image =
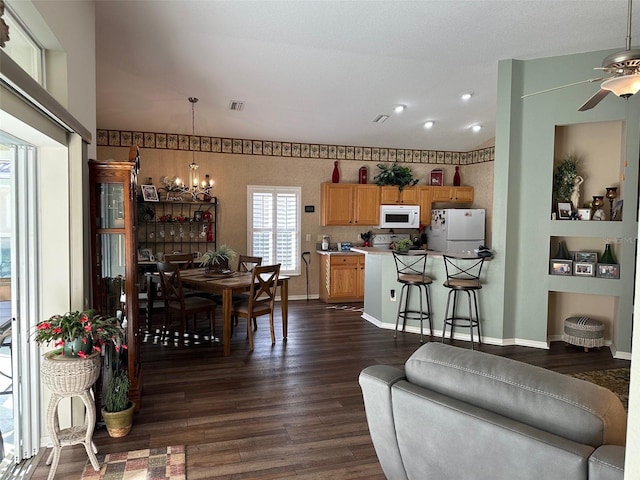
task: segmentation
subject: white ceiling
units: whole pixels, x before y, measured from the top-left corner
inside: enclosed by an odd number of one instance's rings
[[[103,129],[175,133],[192,133],[190,95],[200,98],[195,108],[195,135],[264,140],[436,150],[469,151],[495,136],[497,66],[499,59],[528,59],[608,49],[625,50],[627,0],[558,0],[284,1],[127,1],[96,1],[97,94],[97,127]],[[228,109],[231,100],[246,101],[243,112],[235,112]],[[384,124],[373,124],[372,119],[381,113],[391,116]],[[640,40],[640,21],[634,21],[632,37]],[[405,104],[408,108],[400,115],[391,112],[395,104]],[[483,131],[474,134],[467,128],[474,123],[483,124]],[[466,104],[458,98],[464,92],[475,93]],[[421,127],[427,119],[437,122],[431,131]],[[584,79],[599,75],[591,71],[584,71]]]

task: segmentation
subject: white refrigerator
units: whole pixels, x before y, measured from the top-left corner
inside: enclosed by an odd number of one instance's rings
[[[485,209],[433,209],[431,223],[428,235],[428,249],[445,253],[469,253],[473,254],[475,249],[484,244],[485,238]]]

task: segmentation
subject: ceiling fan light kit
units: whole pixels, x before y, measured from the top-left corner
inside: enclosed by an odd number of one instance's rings
[[[627,32],[626,41],[626,50],[608,55],[602,62],[602,66],[596,69],[601,70],[613,76],[609,78],[602,78],[590,79],[523,95],[522,98],[547,92],[584,83],[588,83],[603,80],[598,91],[581,106],[578,110],[585,111],[593,108],[611,92],[619,97],[627,98],[640,91],[640,49],[631,49],[631,30],[632,0],[628,0]]]
[[[640,90],[640,74],[631,74],[633,75],[628,75],[612,78],[605,81],[600,85],[602,89],[613,92],[616,95],[620,97],[627,98],[636,93]]]

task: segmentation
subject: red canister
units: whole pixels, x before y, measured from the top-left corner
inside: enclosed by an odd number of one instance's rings
[[[359,170],[359,184],[367,184],[368,171],[366,166],[362,166]]]

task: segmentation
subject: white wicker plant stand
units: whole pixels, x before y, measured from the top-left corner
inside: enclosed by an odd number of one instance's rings
[[[52,393],[47,412],[47,427],[53,443],[53,449],[47,460],[46,465],[52,465],[47,480],[53,480],[59,461],[62,447],[79,444],[83,444],[94,470],[98,471],[100,467],[96,457],[97,449],[92,440],[96,419],[96,412],[94,400],[91,394],[91,388],[100,375],[101,359],[99,352],[95,352],[84,359],[63,357],[49,353],[45,354],[41,368],[42,382],[50,389]],[[60,430],[57,410],[61,399],[75,396],[80,397],[86,407],[85,424]]]

